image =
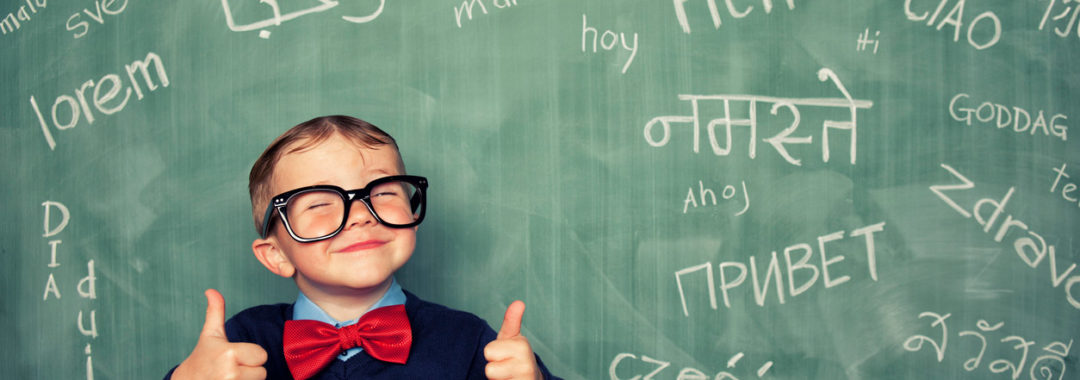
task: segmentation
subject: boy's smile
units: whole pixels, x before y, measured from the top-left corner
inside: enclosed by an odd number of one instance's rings
[[[338,296],[357,297],[375,296],[372,303],[389,287],[393,273],[406,263],[414,250],[416,228],[391,228],[379,223],[363,203],[359,201],[352,203],[344,228],[335,236],[326,240],[304,243],[295,241],[286,230],[283,223],[275,223],[268,238],[254,241],[253,249],[263,264],[274,273],[286,277],[293,277],[301,291],[314,301]],[[349,189],[363,188],[374,179],[403,173],[399,155],[393,146],[387,145],[371,148],[363,147],[337,133],[324,141],[300,151],[290,151],[281,157],[271,176],[270,183],[272,193],[279,193],[307,186],[326,184]]]

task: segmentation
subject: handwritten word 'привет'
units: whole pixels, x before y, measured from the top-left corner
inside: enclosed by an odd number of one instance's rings
[[[128,3],[128,0],[123,0],[122,4],[117,6],[117,0],[94,0],[95,11],[91,12],[89,8],[85,8],[80,12],[76,12],[69,17],[66,23],[66,27],[68,31],[74,31],[81,28],[81,31],[73,33],[73,37],[77,39],[85,36],[88,32],[91,24],[87,21],[80,21],[72,25],[73,21],[77,21],[84,14],[94,21],[101,25],[105,24],[105,15],[110,15],[115,16],[124,11]]]
[[[47,4],[46,0],[25,0],[26,5],[22,5],[14,12],[10,12],[0,20],[0,31],[4,35],[17,30],[21,28],[20,21],[27,22],[31,20],[30,15],[37,13],[39,9],[43,10]],[[29,6],[30,12],[26,11]]]
[[[676,17],[684,33],[690,34],[691,31],[687,17],[685,4],[690,0],[674,0],[674,4]],[[733,17],[737,19],[743,18],[749,15],[755,8],[751,5],[747,5],[743,10],[738,10],[731,0],[726,1],[728,13]],[[710,14],[715,29],[719,29],[722,24],[720,13],[715,0],[707,0]],[[762,0],[762,5],[766,14],[771,13],[773,5],[771,0]],[[794,0],[785,0],[789,10],[795,9]]]
[[[715,206],[719,203],[714,190],[705,187],[703,181],[698,180],[697,193],[697,197],[695,197],[695,189],[693,186],[689,187],[688,193],[686,198],[683,202],[683,214],[687,213],[691,207],[695,208],[702,207]],[[743,197],[744,197],[744,207],[733,215],[739,216],[745,213],[750,207],[750,202],[745,180],[741,181]],[[727,200],[735,198],[737,194],[737,189],[732,185],[725,185],[721,192],[721,198]]]
[[[69,209],[62,203],[54,201],[46,201],[41,204],[44,208],[44,232],[42,237],[49,238],[58,235],[68,227],[71,215]],[[87,276],[78,281],[76,288],[77,292],[81,298],[96,299],[96,279],[93,259],[87,262]],[[89,328],[87,328],[83,311],[79,310],[76,319],[78,331],[83,336],[93,340],[99,336],[96,324],[96,310],[91,309],[89,315]],[[43,297],[43,302],[49,301],[50,294],[55,301],[61,299],[61,292],[53,273],[50,273],[45,285]],[[58,268],[61,264],[57,259],[57,248],[63,241],[58,239],[53,239],[48,241],[51,253],[48,268]],[[83,350],[86,356],[86,380],[93,380],[93,364],[91,343],[88,342]],[[58,211],[60,220],[55,222],[53,210]]]
[[[1057,380],[1062,379],[1066,371],[1066,361],[1074,339],[1070,338],[1067,344],[1062,341],[1055,341],[1043,347],[1044,354],[1036,358],[1029,369],[1030,379],[1054,379],[1053,375],[1058,374]],[[928,318],[932,320],[930,327],[940,327],[940,342],[926,335],[913,335],[902,344],[906,351],[918,352],[927,344],[933,348],[938,362],[942,362],[946,355],[950,336],[946,320],[951,317],[951,313],[943,315],[934,312],[926,311],[919,314],[919,319]],[[1023,352],[1018,363],[1003,358],[991,361],[987,367],[991,373],[1006,373],[1014,379],[1018,379],[1026,364],[1030,348],[1036,345],[1036,341],[1030,341],[1020,336],[1010,334],[996,342],[1004,343],[1017,342],[1012,348]],[[981,365],[988,345],[985,333],[995,332],[1004,327],[1004,321],[991,325],[988,321],[981,319],[976,322],[977,330],[967,330],[959,332],[958,337],[971,337],[978,340],[980,347],[979,352],[964,362],[963,367],[968,372],[974,371]]]
[[[584,13],[582,16],[583,21],[582,34],[582,51],[587,53],[587,43],[590,31],[592,34],[592,53],[598,52],[597,46],[599,41],[600,47],[609,51],[620,45],[625,50],[629,52],[629,56],[622,68],[621,73],[625,74],[636,55],[638,44],[638,34],[633,32],[633,42],[632,46],[628,45],[628,40],[626,35],[623,31],[617,34],[613,31],[609,30],[605,30],[602,34],[594,27],[588,26],[587,17]]]
[[[825,120],[821,131],[822,158],[825,163],[830,160],[829,129],[850,131],[850,164],[856,163],[857,130],[857,109],[872,107],[873,102],[853,99],[833,71],[824,67],[818,71],[819,81],[831,80],[845,98],[783,98],[749,95],[679,95],[679,99],[691,101],[691,115],[658,116],[652,119],[645,125],[644,136],[647,143],[654,147],[662,147],[668,144],[671,136],[671,124],[676,123],[687,124],[692,127],[693,141],[692,149],[694,153],[699,153],[701,125],[699,106],[702,101],[723,101],[724,117],[709,120],[706,127],[713,152],[718,156],[728,156],[732,150],[732,127],[748,127],[750,136],[748,156],[752,159],[756,157],[757,137],[757,102],[773,103],[769,113],[777,115],[782,107],[791,113],[793,120],[790,126],[771,137],[761,140],[770,144],[780,156],[792,165],[801,166],[801,160],[791,156],[785,144],[812,144],[813,136],[791,137],[799,125],[801,118],[797,105],[848,108],[850,112],[850,120],[846,121]],[[747,119],[731,119],[731,101],[744,101],[749,103],[749,115]],[[716,126],[725,126],[725,147],[720,147],[717,142]],[[662,127],[660,140],[655,139],[653,130],[658,124]]]
[[[87,101],[85,92],[93,86],[92,98],[94,107],[103,114],[110,115],[119,112],[125,108],[133,89],[138,99],[144,98],[144,94],[134,73],[140,72],[149,91],[155,91],[157,87],[148,70],[152,63],[162,87],[168,87],[170,82],[160,56],[150,51],[144,60],[137,59],[130,64],[124,66],[131,87],[126,88],[122,98],[116,98],[120,92],[122,83],[121,77],[115,74],[108,74],[102,77],[96,83],[92,80],[87,80],[74,90],[74,97],[66,94],[57,97],[51,108],[51,120],[54,127],[59,130],[66,130],[77,126],[84,115],[89,125],[94,122],[94,114]],[[33,94],[29,100],[34,111],[39,120],[40,126],[50,150],[55,149],[56,143],[54,138]],[[64,115],[60,112],[67,108],[68,120],[62,121]],[[115,100],[119,100],[114,104],[109,104]]]
[[[973,18],[967,28],[966,34],[968,43],[979,51],[991,47],[999,41],[1002,33],[1001,21],[993,11],[986,11]],[[936,26],[936,30],[941,30],[946,24],[951,25],[954,30],[954,42],[959,41],[965,5],[965,0],[958,0],[955,4]],[[912,0],[905,0],[904,9],[907,19],[916,22],[927,20],[926,25],[933,27],[942,11],[950,0],[941,0],[931,16],[929,11],[918,14],[911,10]],[[991,24],[993,33],[990,38],[980,43],[974,40],[975,29],[982,20],[988,20]]]
[[[617,373],[629,371],[636,376],[626,378],[632,380],[640,379],[645,380],[650,380],[671,366],[671,362],[655,359],[645,355],[637,356],[630,353],[619,353],[614,358],[609,367],[609,375],[611,380],[619,380],[624,379]],[[677,379],[710,379],[703,371],[690,367],[685,367],[678,372]],[[629,369],[623,368],[620,372],[620,365],[625,360],[629,360],[644,363],[645,370],[650,370],[643,377],[635,368]],[[726,369],[734,369],[738,363],[745,355],[741,352],[730,357],[726,365]],[[711,379],[718,380],[739,380],[739,378],[727,371],[720,371]],[[756,369],[757,378],[763,377],[773,365],[773,361],[767,361]],[[630,364],[629,367],[642,367]]]
[[[1059,119],[1063,121],[1068,119],[1064,114],[1055,114],[1050,118],[1049,127],[1043,110],[1039,110],[1033,121],[1031,115],[1027,110],[1015,106],[1011,108],[1001,104],[996,104],[989,102],[983,102],[976,108],[958,106],[959,100],[970,98],[968,94],[961,93],[954,96],[949,104],[949,113],[954,120],[963,122],[967,125],[972,125],[972,119],[984,123],[994,123],[999,130],[1011,126],[1015,133],[1023,133],[1029,131],[1032,136],[1041,129],[1043,135],[1049,136],[1052,134],[1063,141],[1067,141],[1067,132],[1068,126],[1058,123]]]
[[[262,20],[243,25],[237,25],[227,0],[222,0],[222,5],[226,18],[227,25],[230,30],[236,32],[243,32],[260,29],[259,38],[268,39],[271,33],[264,28],[272,26],[279,26],[284,22],[309,14],[322,12],[338,6],[339,2],[335,0],[318,0],[319,5],[282,14],[279,6],[277,0],[259,0],[259,3],[265,4],[269,7],[270,17]],[[366,23],[375,19],[382,13],[385,4],[385,0],[380,0],[379,6],[371,13],[365,16],[340,16],[346,21],[354,23]]]
[[[826,289],[835,287],[851,280],[850,276],[845,275],[837,277],[830,276],[829,267],[844,260],[846,256],[836,255],[830,258],[826,253],[826,244],[844,239],[845,231],[841,230],[817,238],[821,264],[820,268],[810,262],[814,252],[810,244],[802,243],[789,246],[784,249],[789,296],[794,297],[807,291],[814,286],[820,274]],[[759,306],[764,306],[769,289],[769,282],[774,281],[779,305],[784,303],[784,278],[781,273],[781,265],[776,251],[772,251],[769,263],[765,271],[764,280],[760,282],[755,256],[749,256],[749,270],[753,283],[755,303]],[[720,288],[722,295],[723,303],[726,308],[731,309],[729,291],[741,285],[747,278],[747,265],[740,262],[730,261],[719,263]],[[682,280],[682,276],[704,270],[711,309],[718,309],[712,263],[706,263],[682,269],[674,273],[684,316],[690,316]],[[857,228],[850,233],[851,237],[865,236],[866,261],[870,278],[877,282],[877,269],[874,233],[884,231],[885,221],[875,224]],[[809,271],[810,278],[796,286],[796,271]],[[738,270],[737,276],[729,282],[727,268],[733,268]],[[792,253],[802,252],[801,258],[796,262],[792,263]]]
[[[1067,302],[1075,308],[1080,309],[1080,302],[1071,292],[1072,288],[1080,282],[1080,274],[1066,278],[1077,266],[1074,262],[1063,272],[1059,272],[1054,245],[1047,245],[1045,239],[1038,233],[1032,230],[1022,221],[1008,214],[998,228],[993,240],[1000,243],[1010,231],[1017,227],[1028,235],[1016,238],[1013,243],[1014,252],[1032,269],[1037,268],[1043,260],[1048,257],[1051,284],[1056,288],[1064,282],[1064,288]],[[1004,196],[999,200],[988,198],[983,198],[977,201],[969,211],[956,203],[946,192],[975,189],[974,183],[950,166],[943,163],[941,167],[962,183],[946,185],[930,185],[929,190],[965,218],[970,218],[974,215],[975,222],[984,227],[983,231],[989,234],[999,217],[1005,209],[1009,201],[1015,192],[1015,187],[1010,187]],[[993,211],[989,217],[984,216],[983,208],[987,206],[993,207]]]

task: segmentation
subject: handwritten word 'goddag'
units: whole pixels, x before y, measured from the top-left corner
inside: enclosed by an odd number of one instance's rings
[[[977,107],[965,106],[970,95],[961,93],[954,96],[949,104],[950,115],[954,120],[963,122],[967,125],[972,125],[972,120],[993,125],[1000,129],[1011,127],[1014,132],[1019,133],[1029,132],[1032,136],[1041,130],[1042,134],[1048,136],[1052,134],[1063,141],[1067,141],[1067,125],[1059,124],[1058,120],[1068,120],[1064,114],[1054,114],[1048,123],[1042,109],[1033,117],[1026,109],[1015,106],[1011,108],[1005,105],[988,102],[983,102]]]
[[[1015,253],[1032,269],[1037,268],[1045,258],[1049,258],[1050,283],[1056,288],[1063,283],[1067,302],[1075,308],[1080,309],[1080,303],[1070,290],[1080,283],[1080,274],[1068,277],[1077,266],[1074,262],[1063,272],[1059,272],[1056,254],[1055,245],[1047,245],[1045,239],[1022,221],[1008,214],[998,228],[993,240],[999,243],[1014,229],[1026,232],[1026,236],[1017,237],[1013,242]],[[975,183],[950,166],[943,163],[941,167],[950,173],[961,184],[937,185],[930,186],[930,191],[965,218],[970,218],[974,215],[975,222],[984,227],[983,231],[989,234],[1015,192],[1015,187],[1010,187],[1004,196],[999,200],[984,198],[977,201],[969,211],[958,204],[947,192],[970,190],[975,188]],[[993,207],[993,211],[987,218],[983,209],[988,206]]]
[[[752,159],[756,157],[758,124],[757,117],[757,102],[773,103],[769,113],[777,116],[781,108],[788,110],[793,118],[791,125],[771,137],[761,140],[770,144],[780,156],[792,165],[801,166],[801,159],[792,157],[787,148],[786,144],[812,144],[813,136],[791,137],[800,124],[801,115],[797,105],[810,106],[847,108],[850,112],[850,120],[846,121],[825,120],[821,132],[822,158],[825,163],[830,160],[829,132],[830,128],[850,132],[849,156],[851,164],[855,164],[857,149],[857,109],[866,109],[872,107],[873,102],[853,99],[833,71],[827,68],[823,68],[818,71],[819,81],[831,80],[845,98],[783,98],[749,95],[679,95],[679,99],[691,101],[691,115],[658,116],[652,119],[645,125],[644,136],[647,143],[654,147],[662,147],[668,144],[671,137],[671,128],[674,123],[687,124],[692,127],[693,140],[692,151],[699,154],[701,127],[700,103],[704,101],[723,101],[724,116],[709,120],[706,127],[713,153],[719,156],[729,156],[732,150],[732,127],[748,127],[750,134],[748,148],[748,156]],[[747,119],[731,119],[731,101],[749,102],[749,115]],[[725,144],[722,148],[717,142],[716,126],[725,126]],[[656,140],[654,129],[657,125],[661,126],[660,138]]]
[[[830,273],[829,267],[844,260],[845,256],[841,255],[827,256],[826,244],[844,239],[845,231],[841,230],[818,237],[817,244],[821,262],[820,268],[811,262],[814,252],[812,247],[805,243],[795,244],[784,248],[788,294],[792,297],[798,296],[813,287],[820,275],[826,288],[831,288],[849,281],[852,277],[845,275],[834,277],[837,272]],[[768,294],[770,282],[775,282],[778,304],[784,304],[784,279],[777,251],[772,251],[769,263],[765,270],[764,281],[759,280],[758,269],[754,255],[749,257],[749,271],[752,279],[755,303],[759,306],[764,306]],[[736,261],[728,261],[719,264],[720,289],[724,306],[731,309],[729,291],[743,284],[747,276],[747,265]],[[682,269],[674,273],[684,315],[689,317],[689,310],[683,285],[682,276],[705,270],[710,306],[714,310],[718,309],[712,263],[706,263]],[[857,228],[850,233],[851,238],[864,236],[867,268],[871,279],[877,282],[877,269],[874,233],[884,231],[885,221],[875,224]],[[809,271],[810,278],[796,286],[796,271]],[[728,268],[736,269],[738,273],[733,280],[729,280]],[[792,254],[801,251],[802,255],[798,261],[793,263]]]

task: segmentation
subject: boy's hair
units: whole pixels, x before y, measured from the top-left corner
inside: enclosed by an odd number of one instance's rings
[[[275,139],[254,163],[249,175],[249,192],[256,231],[261,232],[265,210],[271,197],[270,181],[277,163],[283,155],[304,150],[324,141],[337,133],[365,148],[371,149],[387,145],[399,150],[393,137],[377,127],[363,120],[348,116],[334,115],[314,118],[293,127]],[[402,174],[406,174],[404,165],[398,152],[398,160],[397,164]]]

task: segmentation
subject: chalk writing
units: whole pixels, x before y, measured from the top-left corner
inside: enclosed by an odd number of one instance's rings
[[[878,50],[879,44],[880,31],[875,31],[873,40],[870,37],[870,32],[869,28],[866,28],[865,31],[858,36],[856,47],[856,51],[865,51],[870,45],[874,46],[872,51],[875,56]]]
[[[1059,12],[1055,13],[1054,10],[1058,4],[1058,0],[1050,0],[1048,5],[1039,25],[1039,30],[1044,30],[1048,20],[1052,20],[1058,22],[1058,26],[1053,28],[1053,32],[1060,37],[1064,38],[1068,36],[1074,27],[1076,27],[1076,34],[1080,38],[1080,23],[1077,21],[1080,14],[1080,2],[1073,0],[1070,6],[1070,0],[1063,0],[1061,5],[1065,8]],[[1064,24],[1064,29],[1062,29],[1062,24]],[[1068,19],[1064,22],[1059,21]],[[1051,17],[1052,13],[1055,16]]]
[[[1014,132],[1019,133],[1027,132],[1033,136],[1039,131],[1046,136],[1053,135],[1066,142],[1068,125],[1060,124],[1068,118],[1063,114],[1053,114],[1048,123],[1043,110],[1039,110],[1034,118],[1026,109],[1015,106],[1011,107],[987,101],[983,102],[977,107],[967,106],[970,95],[963,93],[959,93],[952,98],[949,104],[949,113],[954,120],[963,122],[967,125],[972,125],[973,120],[995,126],[999,129],[1011,127]]]
[[[43,238],[48,238],[58,235],[68,227],[71,215],[69,209],[62,203],[54,201],[46,201],[41,204],[44,208],[44,229]],[[87,261],[87,275],[77,282],[76,290],[80,297],[93,300],[97,298],[96,286],[95,263],[93,259]],[[91,309],[88,314],[84,314],[83,310],[79,310],[76,319],[76,326],[80,334],[85,337],[89,337],[91,341],[99,336],[96,320],[96,310]],[[43,301],[48,301],[50,294],[58,301],[61,297],[60,289],[57,285],[54,275],[51,271],[46,281]],[[55,268],[61,266],[57,259],[57,247],[63,242],[57,238],[48,241],[51,253],[48,268]],[[86,379],[93,380],[93,367],[91,343],[88,342],[84,349],[86,356]],[[59,212],[60,221],[55,221],[53,209]]]
[[[259,0],[259,3],[265,4],[269,9],[263,9],[269,12],[269,18],[238,26],[234,18],[228,0],[222,0],[222,5],[225,15],[227,25],[230,30],[236,32],[245,32],[255,30],[260,30],[259,37],[265,39],[269,38],[271,32],[265,29],[271,26],[279,26],[283,23],[305,15],[327,11],[339,5],[338,0],[317,0],[318,5],[283,14],[277,0]],[[354,23],[366,23],[378,18],[384,8],[385,0],[380,0],[378,7],[371,13],[364,16],[340,16],[346,21]]]
[[[1058,270],[1055,246],[1047,244],[1044,238],[1020,220],[1008,213],[992,239],[999,244],[1012,231],[1017,230],[1027,234],[1016,238],[1013,242],[1013,248],[1023,262],[1033,269],[1037,268],[1045,258],[1049,258],[1050,281],[1055,289],[1063,283],[1067,302],[1075,308],[1080,309],[1080,302],[1070,290],[1080,283],[1080,274],[1068,277],[1078,265],[1074,263],[1062,272]],[[941,167],[962,183],[957,184],[931,185],[929,190],[965,218],[970,218],[974,215],[975,222],[984,227],[983,231],[989,234],[1015,192],[1015,187],[1010,187],[1004,196],[998,200],[987,198],[979,199],[969,211],[958,204],[953,198],[954,192],[972,190],[976,184],[950,166],[943,163]],[[994,211],[987,217],[983,209],[988,206]]]
[[[941,363],[946,357],[950,335],[948,330],[947,321],[952,314],[943,315],[930,311],[919,313],[918,319],[930,319],[930,328],[937,331],[929,335],[911,335],[903,344],[904,349],[911,352],[917,352],[928,346],[932,347],[936,360]],[[1042,347],[1042,355],[1035,358],[1028,370],[1030,379],[1062,379],[1067,369],[1065,358],[1069,356],[1074,339],[1069,339],[1068,343],[1061,341],[1055,341]],[[1032,347],[1038,347],[1036,342],[1017,335],[1008,335],[992,343],[1016,343],[1010,348],[1020,352],[1018,361],[1001,358],[992,361],[986,366],[991,373],[1004,373],[1013,379],[1019,379],[1027,364]],[[979,343],[980,351],[962,364],[965,371],[973,372],[981,366],[989,344],[986,333],[995,333],[1004,327],[1004,322],[993,324],[981,318],[975,324],[976,329],[960,331],[957,339],[969,337]],[[1002,332],[995,335],[1007,335]]]
[[[637,355],[630,353],[619,353],[613,359],[609,367],[609,376],[611,380],[630,379],[636,379],[649,380],[662,373],[670,366],[672,362],[655,359],[645,355]],[[677,379],[706,379],[710,378],[702,371],[692,367],[684,367],[677,373]],[[728,359],[726,369],[734,369],[740,360],[745,356],[743,352],[739,352]],[[725,370],[717,373],[712,379],[717,380],[740,380],[735,375]],[[758,378],[762,378],[775,363],[768,361],[758,367],[755,372]],[[628,365],[620,367],[624,361],[637,361],[644,364],[635,366]],[[625,376],[627,372],[635,376],[619,377],[621,371]],[[640,373],[642,366],[647,373]]]
[[[849,281],[851,277],[847,275],[835,276],[838,272],[831,272],[829,267],[844,260],[846,256],[840,255],[828,256],[826,244],[844,240],[845,231],[841,230],[817,237],[817,246],[821,261],[820,267],[810,262],[814,253],[810,244],[800,243],[786,247],[783,251],[786,273],[788,296],[795,297],[807,291],[816,284],[820,274],[824,288],[831,288]],[[760,280],[756,257],[749,256],[749,272],[752,278],[755,303],[760,307],[764,305],[768,296],[770,282],[774,283],[778,304],[784,304],[784,277],[781,273],[781,265],[776,251],[772,251],[770,260],[765,270],[764,280]],[[690,316],[687,299],[683,284],[683,276],[704,270],[711,309],[718,309],[717,295],[712,262],[707,262],[702,264],[675,271],[675,278],[684,316]],[[744,283],[748,274],[747,265],[737,261],[729,261],[718,264],[720,282],[719,287],[724,307],[730,309],[730,291]],[[849,236],[853,238],[864,236],[867,269],[870,277],[874,282],[878,281],[874,233],[884,231],[885,221],[852,230]],[[797,286],[796,272],[807,271],[810,277]],[[730,268],[737,271],[733,280],[728,273]],[[800,254],[799,259],[793,263],[793,254]]]
[[[0,18],[0,31],[4,35],[17,30],[21,29],[21,24],[31,20],[30,14],[36,14],[39,10],[43,10],[47,4],[47,0],[24,0],[26,5],[20,5],[18,9]]]
[[[597,52],[598,42],[600,47],[606,50],[611,50],[618,46],[622,46],[622,48],[629,52],[629,56],[623,66],[621,73],[625,74],[632,62],[636,54],[638,46],[638,34],[633,32],[633,42],[632,46],[627,44],[628,40],[624,32],[615,33],[614,31],[606,30],[601,34],[595,27],[588,27],[587,16],[582,14],[583,23],[582,32],[582,51],[587,53],[587,42],[589,39],[589,34],[591,31],[592,51],[593,53]]]
[[[757,106],[758,102],[773,103],[769,113],[776,116],[782,108],[790,113],[793,120],[789,126],[771,137],[761,140],[770,144],[777,153],[792,165],[801,166],[801,159],[792,157],[786,146],[788,144],[811,144],[814,136],[795,137],[791,136],[799,126],[801,118],[798,106],[839,107],[849,109],[850,120],[843,121],[825,120],[821,132],[822,160],[828,163],[830,156],[829,133],[830,129],[850,132],[849,154],[851,165],[856,163],[857,127],[857,109],[871,108],[874,102],[853,99],[834,72],[826,67],[818,70],[818,80],[823,81],[831,80],[845,98],[784,98],[750,95],[679,95],[679,99],[690,102],[691,112],[689,116],[678,115],[654,117],[645,125],[644,136],[647,143],[654,147],[663,147],[669,143],[672,124],[679,123],[691,126],[693,140],[692,149],[694,153],[699,153],[701,126],[700,103],[704,101],[723,101],[724,116],[709,120],[706,127],[713,153],[719,156],[728,156],[733,149],[732,132],[733,127],[749,127],[748,157],[752,159],[756,157],[758,125],[757,114]],[[731,102],[748,102],[749,114],[748,119],[733,119],[731,115]],[[725,131],[723,148],[717,143],[716,126],[723,126]],[[658,124],[661,128],[659,140],[655,136],[654,129]]]
[[[912,10],[912,0],[905,0],[904,9],[907,19],[914,22],[920,22],[926,20],[926,25],[932,27],[937,22],[936,30],[940,30],[948,24],[953,28],[953,42],[959,41],[964,20],[965,0],[956,0],[952,8],[938,23],[938,18],[951,0],[941,0],[931,15],[930,11],[918,13]],[[967,43],[978,50],[986,49],[996,44],[1000,39],[1002,32],[1002,25],[999,17],[993,11],[985,11],[970,21],[966,30]],[[975,41],[976,29],[980,22],[984,22],[984,27],[992,28],[989,38],[985,37],[986,33],[982,33],[983,39],[978,42]]]
[[[148,69],[152,66],[162,87],[168,87],[170,83],[161,57],[151,51],[143,61],[137,59],[130,64],[124,66],[130,86],[123,89],[121,76],[111,73],[103,76],[96,83],[92,80],[87,80],[74,90],[74,96],[65,94],[57,97],[51,108],[51,123],[58,130],[66,130],[77,126],[84,116],[88,124],[92,124],[96,118],[86,98],[86,91],[93,87],[92,104],[101,114],[110,115],[125,109],[133,89],[138,100],[145,97],[135,74],[141,72],[143,81],[149,92],[155,91],[157,86]],[[44,137],[51,151],[55,149],[56,142],[47,122],[34,96],[30,95],[29,102],[37,117]],[[118,98],[122,88],[124,91],[123,96]]]
[[[81,13],[77,12],[71,15],[68,19],[66,25],[67,31],[74,31],[73,37],[77,39],[86,35],[91,25],[88,21],[78,21],[83,14],[99,24],[104,26],[105,20],[104,15],[111,15],[115,16],[124,11],[128,3],[128,0],[122,0],[122,5],[116,5],[116,0],[94,0],[95,11],[91,12],[88,8],[84,8]],[[78,28],[80,30],[75,32]]]
[[[463,12],[467,16],[468,20],[472,20],[474,7],[478,5],[481,12],[486,15],[488,12],[483,0],[464,0],[460,7],[455,6],[454,9],[457,26],[460,28],[462,27],[462,17]],[[517,0],[492,0],[492,3],[495,7],[500,9],[507,8],[517,5]]]
[[[1078,197],[1069,195],[1076,191],[1078,187],[1077,183],[1067,182],[1062,187],[1061,192],[1062,198],[1071,203],[1077,203],[1077,206],[1080,207],[1080,201],[1078,201]],[[1050,188],[1050,193],[1055,193],[1057,186],[1063,177],[1067,179],[1071,177],[1065,173],[1066,165],[1064,162],[1061,167],[1052,169],[1057,174]]]
[[[692,208],[715,206],[718,204],[717,196],[714,190],[710,188],[706,188],[703,181],[699,181],[696,190],[694,186],[689,187],[687,196],[683,202],[683,214],[685,214]],[[750,201],[745,181],[740,181],[744,200],[744,207],[733,215],[739,216],[745,213],[750,207]],[[732,185],[725,185],[721,191],[720,197],[724,200],[729,200],[736,197],[738,190]]]
[[[674,4],[676,17],[684,33],[691,34],[691,29],[687,18],[686,5],[689,0],[674,0]],[[725,0],[727,8],[728,14],[736,19],[746,18],[755,9],[753,5],[748,5],[738,10],[732,0]],[[708,9],[715,29],[719,29],[722,24],[720,12],[715,0],[707,0]],[[773,0],[762,0],[762,6],[766,14],[771,13],[773,5]],[[793,10],[795,7],[794,0],[785,0],[789,10]]]

